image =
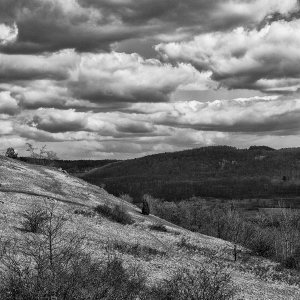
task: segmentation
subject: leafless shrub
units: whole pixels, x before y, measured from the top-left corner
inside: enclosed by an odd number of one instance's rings
[[[22,213],[21,214],[22,219],[23,217],[22,223],[23,229],[26,231],[33,233],[37,233],[41,232],[43,226],[47,220],[48,216],[46,211],[42,206],[38,205],[32,205],[29,209]]]
[[[203,268],[198,269],[193,271],[189,270],[181,270],[177,272],[174,277],[169,280],[166,280],[152,289],[144,299],[153,300],[167,300],[171,299],[182,300],[188,299],[215,300],[227,300],[232,299],[236,293],[236,290],[232,283],[231,276],[218,267],[215,267],[211,272]]]
[[[83,247],[85,243],[85,237],[66,230],[66,218],[57,213],[54,206],[46,208],[47,218],[39,235],[28,233],[20,240],[10,240],[9,244],[0,261],[0,300],[13,300],[17,299],[32,300],[54,297],[67,300],[75,299],[82,300],[87,299],[128,300],[135,299],[143,289],[145,278],[138,268],[124,268],[122,262],[119,258],[110,256],[108,261],[94,261]]]

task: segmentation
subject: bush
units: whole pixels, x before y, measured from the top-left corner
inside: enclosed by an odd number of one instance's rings
[[[120,223],[124,225],[129,225],[134,223],[134,222],[129,214],[118,205],[117,205],[112,208],[111,208],[107,205],[97,205],[94,210],[99,214],[110,219],[111,220]]]
[[[44,225],[48,218],[47,211],[43,208],[39,206],[34,205],[28,210],[21,214],[23,218],[22,224],[25,231],[33,233],[40,233],[42,229],[43,225]]]
[[[157,223],[159,224],[151,224],[149,227],[150,230],[158,231],[162,232],[166,232],[168,231],[165,225],[161,224]]]
[[[263,233],[256,234],[252,239],[247,246],[257,255],[265,257],[271,257],[274,252],[274,247],[271,239],[270,236],[265,233],[261,232]]]
[[[83,299],[129,300],[136,299],[144,288],[145,278],[140,269],[131,267],[125,268],[122,261],[114,256],[108,255],[108,261],[94,261],[89,254],[83,252],[84,238],[65,231],[65,224],[66,220],[63,216],[56,215],[53,206],[52,209],[46,211],[48,218],[43,227],[41,235],[27,234],[22,239],[14,241],[10,239],[3,253],[0,261],[1,265],[0,274],[0,290],[1,300],[12,300],[19,299],[28,300],[58,298],[56,299],[74,300],[72,299],[85,300]]]
[[[160,255],[166,255],[166,252],[151,247],[138,244],[139,243],[134,244],[124,243],[126,242],[115,241],[111,246],[116,250],[122,253],[124,253],[140,257],[146,257]]]
[[[96,214],[94,213],[96,212],[89,210],[76,209],[75,211],[74,209],[74,214],[79,215],[83,215],[85,217],[92,217]]]
[[[119,258],[113,257],[107,262],[102,261],[98,262],[94,262],[87,253],[79,252],[75,255],[71,254],[68,249],[68,243],[63,250],[68,252],[69,256],[63,260],[56,260],[53,268],[49,263],[45,265],[44,256],[42,260],[36,261],[35,257],[26,255],[22,264],[16,259],[10,261],[6,266],[6,271],[0,274],[0,290],[1,300],[8,300],[21,299],[25,300],[44,299],[48,299],[53,298],[71,300],[75,299],[82,300],[86,299],[129,300],[136,299],[144,288],[145,277],[139,268],[124,268],[123,263]],[[36,249],[38,254],[40,250]]]
[[[15,159],[18,157],[18,153],[16,152],[14,148],[10,147],[8,148],[7,149],[7,150],[5,154],[5,156],[10,158]]]
[[[121,199],[129,203],[133,203],[133,198],[128,194],[122,194],[118,197]]]
[[[145,215],[149,215],[150,213],[150,208],[148,203],[145,199],[143,202],[142,210],[142,214]]]
[[[227,273],[223,272],[220,268],[216,267],[213,271],[209,271],[203,268],[198,269],[193,271],[189,270],[180,270],[175,276],[169,280],[166,280],[152,289],[149,296],[144,299],[168,300],[172,299],[181,300],[189,299],[194,300],[198,299],[205,300],[227,300],[232,299],[236,292],[231,280],[231,276]]]

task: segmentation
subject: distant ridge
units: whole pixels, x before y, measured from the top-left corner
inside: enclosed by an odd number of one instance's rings
[[[128,194],[134,197],[135,201],[139,201],[144,194],[149,194],[170,201],[187,199],[193,196],[216,197],[229,199],[233,198],[286,197],[300,196],[300,148],[281,149],[276,150],[267,146],[252,146],[248,149],[239,149],[228,146],[211,146],[177,152],[157,154],[129,160],[121,161],[94,169],[82,175],[81,178],[96,185],[105,185],[107,190],[115,195]]]

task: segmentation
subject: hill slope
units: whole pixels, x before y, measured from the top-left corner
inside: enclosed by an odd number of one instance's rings
[[[70,218],[67,230],[85,234],[87,240],[85,249],[97,258],[106,256],[108,246],[114,251],[119,252],[113,246],[115,242],[122,242],[131,245],[139,244],[157,250],[157,254],[149,257],[141,256],[137,257],[127,253],[119,253],[127,265],[140,265],[147,274],[148,282],[151,286],[154,282],[170,276],[175,270],[182,267],[193,268],[204,265],[208,268],[215,263],[228,269],[231,273],[235,282],[239,288],[239,299],[289,299],[300,299],[300,288],[287,282],[289,281],[282,270],[279,274],[275,269],[276,264],[266,260],[249,256],[245,250],[241,249],[238,262],[234,263],[232,259],[232,245],[228,242],[188,231],[152,216],[141,216],[139,209],[109,194],[101,188],[89,184],[79,179],[60,172],[52,168],[30,165],[6,158],[0,156],[0,237],[19,238],[26,233],[19,230],[21,220],[20,213],[27,209],[34,203],[46,203],[50,201],[56,201],[57,208]],[[74,210],[79,208],[88,211],[100,203],[109,205],[120,204],[127,209],[135,221],[133,225],[122,225],[96,215],[87,216],[80,214],[74,214]],[[148,225],[159,222],[166,225],[168,232],[151,231]],[[263,267],[268,270],[268,276],[264,277],[260,271]],[[188,247],[183,245],[182,238],[186,239]],[[272,282],[270,279],[269,274],[272,274]]]
[[[112,163],[84,174],[81,178],[96,185],[105,184],[108,191],[116,195],[127,193],[139,200],[143,194],[147,194],[170,201],[185,199],[194,196],[229,198],[285,197],[300,196],[300,148],[291,149],[273,150],[263,147],[254,147],[249,150],[223,146],[209,147],[172,153],[159,154],[136,159]]]

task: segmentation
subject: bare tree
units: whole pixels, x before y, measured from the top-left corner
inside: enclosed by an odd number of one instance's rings
[[[31,144],[30,143],[26,143],[27,147],[26,151],[30,153],[30,157],[34,159],[41,160],[54,160],[58,159],[57,154],[53,151],[47,150],[47,145],[44,145],[40,148],[35,147]]]

